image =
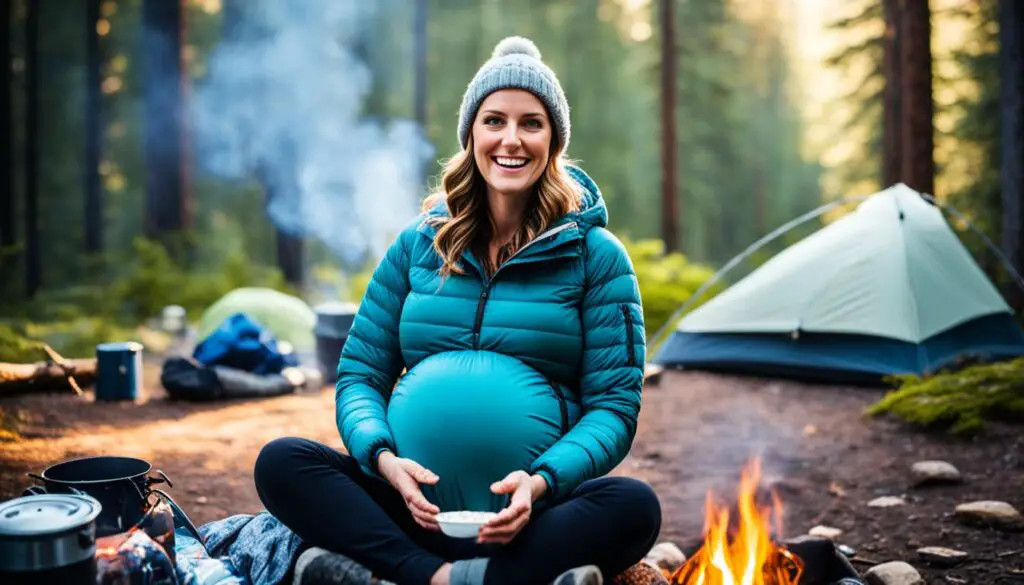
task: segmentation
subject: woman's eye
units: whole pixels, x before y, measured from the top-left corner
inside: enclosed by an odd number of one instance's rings
[[[542,126],[541,122],[539,120],[535,119],[530,119],[530,120],[525,121],[524,126],[531,128],[541,128]]]
[[[501,123],[501,119],[497,117],[487,117],[489,118],[485,118],[484,123],[486,125],[492,125],[499,124]]]

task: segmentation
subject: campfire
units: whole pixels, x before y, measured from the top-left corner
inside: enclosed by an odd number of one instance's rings
[[[705,508],[704,542],[700,549],[668,578],[673,585],[798,585],[804,565],[802,560],[783,546],[776,543],[775,535],[782,535],[782,504],[776,494],[772,493],[770,506],[758,503],[758,489],[761,476],[760,460],[754,459],[742,470],[736,507],[732,513],[730,507],[717,504],[711,491],[707,493]]]

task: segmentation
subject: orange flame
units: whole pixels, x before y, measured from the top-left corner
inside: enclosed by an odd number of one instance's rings
[[[756,501],[761,472],[759,460],[755,459],[741,473],[738,497],[738,521],[734,532],[730,535],[730,512],[728,507],[716,505],[711,492],[706,496],[704,539],[703,547],[671,576],[670,581],[676,585],[796,585],[802,572],[802,561],[783,547],[776,545],[772,538],[773,523],[777,534],[781,534],[782,503],[773,492],[771,506],[759,506]]]

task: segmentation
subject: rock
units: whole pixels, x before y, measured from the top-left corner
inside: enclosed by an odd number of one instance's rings
[[[648,364],[645,366],[644,377],[644,383],[648,385],[655,386],[659,386],[665,367],[653,364]]]
[[[914,487],[929,484],[954,483],[961,483],[962,477],[958,469],[948,462],[942,461],[923,461],[912,464],[911,473]]]
[[[811,528],[808,532],[809,535],[822,537],[833,541],[839,538],[844,532],[840,529],[823,525],[818,525]]]
[[[889,507],[906,505],[906,501],[901,496],[882,496],[872,500],[866,504],[870,507],[883,508]]]
[[[643,560],[646,564],[669,572],[673,572],[684,563],[686,559],[685,555],[678,546],[671,542],[666,542],[657,543],[649,552]]]
[[[962,523],[977,526],[995,528],[1005,530],[1024,530],[1024,520],[1019,511],[1006,502],[996,501],[976,501],[958,505],[954,512],[954,517]]]
[[[893,561],[880,564],[873,567],[866,571],[864,575],[865,582],[869,585],[925,585],[925,582],[917,570],[912,566],[905,562],[899,561]]]
[[[924,547],[917,550],[918,555],[922,560],[935,565],[945,567],[952,567],[970,558],[967,552],[944,547]]]

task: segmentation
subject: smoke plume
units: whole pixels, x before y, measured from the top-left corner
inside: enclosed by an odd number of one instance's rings
[[[227,180],[257,180],[266,187],[268,216],[279,229],[292,235],[319,239],[347,265],[359,265],[370,254],[379,259],[388,243],[418,211],[422,169],[434,152],[416,123],[404,120],[379,121],[366,118],[362,111],[372,83],[372,73],[354,49],[362,29],[366,26],[374,3],[351,0],[247,0],[226,4],[224,36],[209,56],[207,76],[196,89],[193,102],[198,164],[203,171]]]

